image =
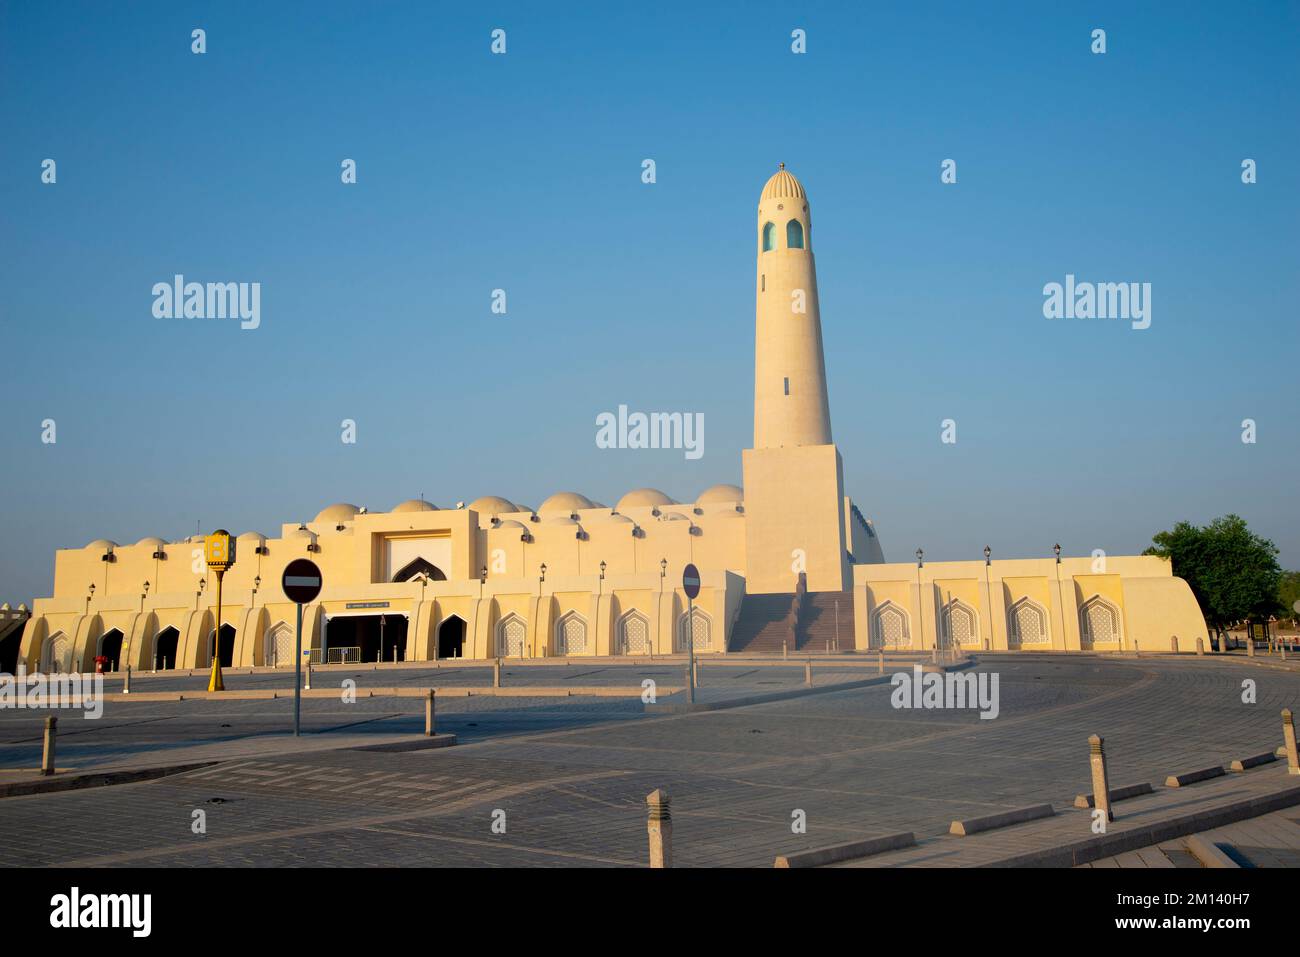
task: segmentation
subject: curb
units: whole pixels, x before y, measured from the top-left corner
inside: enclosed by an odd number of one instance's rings
[[[1154,793],[1153,785],[1149,783],[1142,783],[1109,789],[1109,798],[1112,803],[1143,795]],[[1095,807],[1095,797],[1093,793],[1076,795],[1073,804],[1074,808],[1087,809]]]
[[[1048,850],[1017,855],[980,865],[984,867],[1071,867],[1220,827],[1300,804],[1300,786],[1294,786],[1267,796],[1253,798],[1208,811],[1195,812],[1119,833],[1107,834],[1070,843]]]
[[[93,772],[61,778],[57,776],[28,781],[0,784],[0,798],[5,798],[133,783],[183,773],[221,763],[220,761],[204,761],[183,764],[140,769],[105,772]]]
[[[1041,804],[987,816],[959,821],[955,820],[950,824],[950,835],[965,836],[1022,823],[1055,815],[1055,811],[1051,804]]]
[[[345,749],[353,751],[394,753],[424,750],[455,746],[458,742],[455,734],[443,733],[430,736],[421,735],[409,741],[390,742],[379,744],[355,746]]]
[[[899,832],[881,837],[778,856],[773,863],[773,868],[792,868],[815,867],[860,858],[913,846],[917,843],[913,832]]]
[[[1200,769],[1176,775],[1168,776],[1165,783],[1166,787],[1181,787],[1219,777],[1226,773],[1222,765]]]
[[[1212,841],[1201,834],[1196,834],[1188,837],[1186,843],[1189,850],[1196,859],[1206,868],[1239,868],[1238,864],[1229,857]]]

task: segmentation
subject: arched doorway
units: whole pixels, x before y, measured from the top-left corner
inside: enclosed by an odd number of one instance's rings
[[[180,634],[177,628],[169,626],[158,633],[155,639],[153,661],[154,670],[175,670],[177,650]]]
[[[648,619],[638,611],[633,610],[624,615],[619,621],[617,630],[618,642],[618,653],[622,655],[639,655],[648,654],[650,650],[650,629]]]
[[[104,665],[104,672],[118,672],[121,662],[121,654],[124,635],[122,631],[116,628],[112,628],[101,636],[98,643],[98,654],[108,659]]]
[[[236,630],[233,625],[222,623],[220,630],[220,636],[218,642],[218,646],[221,664],[223,668],[232,667]],[[212,633],[210,631],[208,642],[209,665],[211,660]]]
[[[525,653],[526,634],[527,630],[525,622],[516,615],[512,613],[500,622],[497,629],[498,639],[498,654],[504,657],[523,657]]]
[[[393,662],[396,648],[398,661],[405,660],[408,620],[405,614],[386,613],[370,615],[341,615],[328,618],[326,622],[326,639],[330,663],[347,661],[366,662]]]
[[[264,663],[269,666],[276,667],[292,666],[294,662],[296,643],[295,631],[288,623],[281,621],[266,632],[264,655]]]
[[[40,663],[40,670],[45,673],[57,673],[71,670],[72,641],[66,633],[58,631],[48,637],[42,645]]]
[[[466,622],[457,615],[452,615],[444,620],[438,627],[436,656],[440,659],[449,658],[459,658],[463,657]]]

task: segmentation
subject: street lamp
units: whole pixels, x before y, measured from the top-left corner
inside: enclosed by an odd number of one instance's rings
[[[540,569],[539,583],[544,583],[547,567],[544,562],[540,565]]]
[[[1053,549],[1056,559],[1056,563],[1059,564],[1060,560],[1061,547],[1058,543],[1054,545]]]
[[[983,552],[986,562],[986,566],[991,565],[991,548],[987,545],[983,548]]]
[[[604,581],[607,565],[603,559],[599,564],[600,572],[600,579]]]
[[[917,560],[918,564],[918,568],[922,567],[923,563],[923,549],[918,547],[915,553]]]
[[[481,566],[480,581],[481,585],[485,583],[488,572],[488,569],[486,565]]]
[[[254,579],[252,593],[252,600],[255,604],[255,597],[259,590],[261,579],[259,574]]]
[[[660,563],[661,571],[661,579],[666,578],[667,559],[663,558]]]

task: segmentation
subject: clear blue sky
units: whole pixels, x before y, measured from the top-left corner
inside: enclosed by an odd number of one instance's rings
[[[340,499],[382,510],[418,494],[443,506],[491,492],[530,504],[569,488],[608,503],[644,484],[687,500],[712,483],[740,481],[740,452],[752,439],[755,210],[762,183],[784,160],[811,196],[835,440],[844,454],[846,489],[877,524],[888,557],[976,558],[987,542],[998,556],[1137,552],[1162,528],[1236,511],[1281,547],[1284,566],[1300,567],[1299,337],[1300,8],[1295,4],[589,4],[7,4],[0,8],[0,307],[5,335],[0,392],[0,601],[49,594],[54,548],[222,527],[273,532]],[[262,282],[262,328],[153,318],[151,286],[178,273],[197,280]],[[1153,326],[1044,319],[1041,288],[1065,278],[1153,283]],[[705,455],[596,448],[595,416],[618,408],[705,413]],[[358,161],[359,184],[339,183],[342,159]],[[944,158],[958,160],[958,185],[939,184]],[[490,55],[492,28],[507,30],[508,54]],[[40,162],[57,159],[58,185],[41,185]],[[808,54],[790,53],[790,31],[808,30]],[[1244,157],[1258,161],[1258,185],[1239,182]],[[495,287],[507,289],[508,316],[489,312]],[[1107,29],[1108,53],[1089,52],[1092,28]],[[940,444],[942,419],[958,421],[957,445]],[[358,421],[357,445],[339,442],[344,417]],[[207,54],[189,52],[193,28],[207,29]],[[57,420],[58,444],[40,444],[44,418]],[[1240,442],[1242,419],[1258,421],[1258,443]],[[645,157],[657,161],[658,184],[639,181]]]

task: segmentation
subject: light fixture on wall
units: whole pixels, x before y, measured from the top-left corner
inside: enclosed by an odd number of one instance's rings
[[[923,557],[924,553],[922,548],[918,547],[915,553],[917,560],[918,568],[923,567]]]
[[[1056,563],[1059,564],[1060,560],[1061,547],[1058,542],[1057,544],[1055,544],[1053,549],[1056,559]]]
[[[605,579],[607,565],[603,559],[599,564],[600,572],[600,579],[603,580]]]
[[[542,563],[539,569],[540,573],[539,577],[539,581],[544,583],[547,567],[546,563]]]
[[[983,548],[983,553],[986,561],[986,565],[991,564],[991,548],[987,545]]]
[[[666,558],[662,558],[660,563],[661,573],[661,579],[663,579],[666,575],[667,562]]]
[[[481,569],[480,578],[480,583],[485,585],[486,578],[488,573],[488,569],[486,565],[483,565]]]

